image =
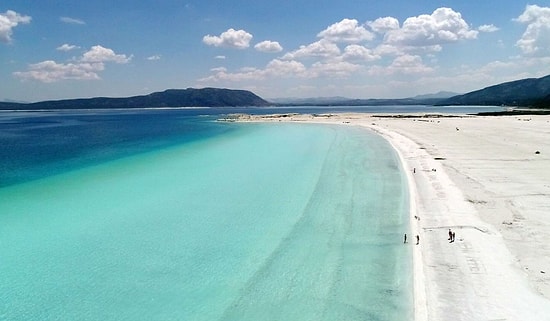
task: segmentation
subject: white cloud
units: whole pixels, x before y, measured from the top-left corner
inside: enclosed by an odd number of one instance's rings
[[[56,48],[56,50],[62,51],[66,51],[65,52],[80,48],[81,47],[74,45],[64,44]]]
[[[490,33],[491,32],[495,32],[499,30],[500,29],[492,24],[488,25],[482,25],[477,29],[481,32],[486,32]]]
[[[90,80],[101,79],[97,73],[98,72],[104,70],[104,63],[72,63],[62,64],[49,60],[34,64],[29,65],[28,71],[22,72],[14,72],[13,75],[22,80],[37,80],[46,83],[50,83],[62,80],[72,79],[83,80]]]
[[[255,49],[262,52],[274,53],[279,52],[283,50],[282,46],[277,42],[270,41],[266,40],[259,43],[254,46]]]
[[[363,66],[344,61],[340,61],[338,62],[317,62],[312,65],[308,73],[308,77],[314,78],[322,76],[339,77],[345,77],[360,69]]]
[[[251,67],[243,68],[237,72],[232,73],[228,72],[226,68],[220,67],[211,69],[215,74],[199,80],[202,82],[241,81],[258,81],[270,78],[318,78],[323,76],[336,77],[346,77],[364,67],[361,65],[343,61],[314,62],[309,68],[300,62],[292,60],[275,59],[271,61],[262,69],[255,68]]]
[[[227,68],[223,67],[218,67],[210,69],[212,72],[227,72]]]
[[[253,36],[249,33],[244,30],[234,30],[232,27],[219,36],[215,36],[207,35],[203,37],[203,42],[208,45],[212,45],[216,47],[226,47],[240,49],[244,49],[249,47],[249,44]]]
[[[86,23],[82,20],[68,17],[60,17],[60,21],[61,21],[68,24],[74,24],[83,25]]]
[[[147,60],[152,61],[160,60],[161,59],[161,55],[157,54],[150,56],[146,58]]]
[[[306,46],[300,46],[300,48],[294,51],[285,54],[281,59],[292,60],[301,58],[314,57],[320,57],[324,58],[335,57],[340,54],[340,50],[337,45],[331,42],[324,39],[320,40]]]
[[[424,65],[421,57],[412,55],[403,55],[395,58],[390,67],[403,72],[408,73],[413,73],[429,71],[431,70]]]
[[[425,74],[433,72],[433,68],[426,66],[423,62],[421,57],[417,55],[403,55],[395,58],[393,62],[388,66],[384,67],[378,66],[371,68],[369,73],[373,75],[382,75],[405,74]]]
[[[422,86],[422,78],[425,82],[438,77],[436,71],[461,76],[462,72],[457,72],[444,64],[440,65],[438,52],[442,51],[447,44],[460,43],[464,44],[470,40],[477,39],[481,32],[496,32],[500,28],[491,24],[472,26],[460,13],[450,8],[439,8],[424,14],[410,17],[401,21],[393,17],[382,17],[362,24],[354,19],[344,19],[327,27],[316,35],[319,40],[283,51],[278,58],[263,66],[259,65],[240,69],[220,67],[212,69],[206,78],[199,80],[204,83],[232,84],[239,82],[241,87],[252,86],[272,85],[279,82],[296,89],[301,83],[315,84],[316,88],[329,88],[325,84],[338,84],[338,90],[361,90],[352,88],[367,88],[371,87],[392,96],[397,94],[386,88],[396,88],[403,92],[413,92],[415,84]],[[217,37],[208,35],[202,39],[207,44],[215,46],[237,47],[228,45],[228,37],[223,34]],[[270,41],[263,41],[254,45],[254,49],[266,51],[274,44]],[[444,84],[433,82],[429,86],[443,90]],[[423,87],[422,91],[430,92],[430,88]],[[495,68],[502,66],[495,63]],[[398,85],[391,85],[392,80]]]
[[[0,13],[0,42],[9,43],[13,40],[11,37],[13,33],[13,28],[20,24],[29,24],[32,18],[29,16],[20,15],[20,14],[12,10],[8,10],[4,13]]]
[[[524,54],[541,56],[550,54],[550,7],[540,7],[536,5],[527,5],[525,11],[518,18],[514,19],[519,22],[528,25],[520,40],[517,41],[516,45],[522,50]]]
[[[343,56],[341,57],[345,60],[362,61],[373,61],[381,58],[380,55],[374,53],[372,50],[360,45],[352,44],[345,47]]]
[[[132,58],[117,54],[112,50],[98,45],[92,47],[90,50],[83,54],[83,56],[75,62],[65,63],[59,63],[49,60],[34,64],[29,65],[28,70],[21,72],[14,72],[13,75],[22,80],[35,80],[47,83],[50,83],[62,80],[93,80],[100,79],[98,72],[103,71],[107,62],[121,63],[126,63]]]
[[[382,17],[384,18],[379,18],[374,21],[370,22],[367,22],[367,24],[373,31],[377,33],[384,34],[392,30],[396,30],[400,28],[399,22],[396,18],[392,17]]]
[[[226,56],[222,55],[219,55],[214,57],[216,59],[218,59],[222,60],[226,59]]]
[[[214,75],[200,79],[198,80],[201,82],[209,82],[230,81],[238,81],[255,80],[259,80],[264,79],[264,72],[258,69],[233,73],[229,73],[226,69],[221,69],[217,70],[212,70],[216,73]]]
[[[342,42],[355,43],[374,39],[374,34],[364,28],[363,26],[359,25],[358,21],[354,19],[343,19],[341,22],[335,23],[328,27],[317,35],[317,36],[330,41],[335,42]]]
[[[91,49],[82,55],[81,62],[109,62],[122,63],[126,63],[130,61],[132,57],[128,57],[122,54],[117,54],[111,49],[103,47],[99,45],[95,45]]]
[[[301,63],[293,60],[289,61],[284,61],[279,59],[275,59],[268,63],[266,69],[266,73],[270,75],[281,76],[288,76],[292,75],[297,76],[301,76],[306,71],[306,67]]]
[[[265,79],[268,77],[305,77],[306,68],[302,63],[295,61],[286,61],[278,59],[274,59],[268,63],[264,69],[259,69],[250,67],[241,69],[241,72],[229,73],[226,68],[221,67],[213,69],[212,71],[216,72],[214,75],[198,80],[204,82],[237,81],[256,81]]]
[[[395,56],[401,54],[403,50],[397,46],[396,45],[384,44],[385,43],[378,45],[374,50],[374,51],[377,55],[384,56]]]
[[[431,46],[454,42],[465,39],[477,39],[478,31],[470,29],[468,25],[459,12],[455,12],[452,8],[438,8],[430,15],[422,15],[407,18],[400,29],[392,30],[388,31],[385,36],[385,41],[390,44],[404,45],[409,46]]]
[[[391,44],[382,43],[376,47],[372,50],[375,55],[381,56],[398,56],[406,54],[423,54],[432,55],[435,53],[440,52],[444,49],[441,45],[421,46],[411,46]]]

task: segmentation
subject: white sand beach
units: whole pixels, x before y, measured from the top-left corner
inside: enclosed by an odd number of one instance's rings
[[[476,116],[444,117],[380,117],[364,114],[294,115],[240,116],[238,121],[277,121],[334,123],[349,126],[363,126],[378,133],[387,139],[399,153],[408,176],[411,194],[411,235],[419,235],[421,244],[409,243],[414,248],[415,320],[550,320],[550,199],[550,116],[509,116],[487,117]],[[456,241],[452,243],[448,240],[448,228],[456,233]]]

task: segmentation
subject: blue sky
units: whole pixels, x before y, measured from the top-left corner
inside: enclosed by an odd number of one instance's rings
[[[526,2],[520,0],[448,1],[414,0],[287,1],[259,1],[237,0],[230,1],[128,0],[107,1],[49,0],[3,0],[0,5],[0,100],[37,101],[42,100],[101,96],[118,97],[145,94],[170,88],[218,87],[250,90],[265,98],[339,96],[354,98],[398,98],[443,91],[466,92],[506,81],[550,74],[550,1]]]

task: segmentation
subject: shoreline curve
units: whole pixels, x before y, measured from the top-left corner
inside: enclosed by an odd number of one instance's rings
[[[550,116],[539,115],[503,116],[436,115],[375,115],[356,113],[331,114],[231,115],[225,121],[266,122],[270,121],[327,123],[364,127],[384,137],[398,153],[409,184],[411,225],[421,237],[421,244],[413,249],[414,316],[416,321],[435,320],[546,320],[550,314],[550,277],[546,277],[546,268],[550,274],[550,227],[545,215],[549,211],[548,200],[550,193],[550,139]],[[456,231],[457,242],[447,242],[447,229]]]

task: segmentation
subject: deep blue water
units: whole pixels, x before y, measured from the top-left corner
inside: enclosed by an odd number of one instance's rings
[[[200,117],[200,111],[190,110],[106,111],[93,112],[83,111],[27,112],[18,112],[12,113],[4,112],[0,114],[0,187],[61,173],[67,171],[155,149],[221,135],[230,130],[232,126],[216,124],[211,117]]]
[[[266,108],[210,108],[188,109],[138,110],[117,110],[81,111],[77,110],[20,112],[0,111],[0,187],[40,178],[150,150],[217,136],[236,129],[235,125],[215,123],[215,119],[226,113],[268,114],[273,113],[324,113],[333,112],[400,113],[429,112],[468,113],[501,110],[501,107],[470,106],[462,107],[402,106],[391,106],[371,107],[288,107]]]

